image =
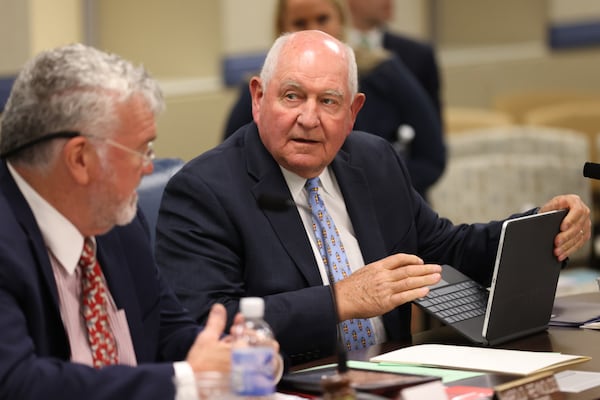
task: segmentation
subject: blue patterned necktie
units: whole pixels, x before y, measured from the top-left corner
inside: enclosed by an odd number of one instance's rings
[[[316,238],[319,251],[323,262],[326,267],[329,279],[331,284],[345,278],[351,274],[351,271],[341,238],[332,218],[328,213],[326,208],[319,194],[319,184],[320,180],[319,177],[308,179],[305,186],[307,191],[309,204],[313,223],[312,228]],[[351,319],[340,322],[340,326],[345,347],[349,350],[365,348],[376,343],[371,323],[368,319]]]

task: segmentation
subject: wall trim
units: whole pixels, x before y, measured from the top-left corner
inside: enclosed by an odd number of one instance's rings
[[[219,91],[223,89],[223,83],[221,78],[216,76],[211,77],[198,77],[176,78],[157,79],[166,97],[182,96],[202,93]]]
[[[183,78],[157,79],[166,97],[172,97],[221,91],[224,87],[221,77],[193,77]],[[0,112],[2,111],[10,93],[14,81],[16,76],[12,77],[0,77]]]
[[[495,63],[500,62],[541,58],[547,55],[547,51],[544,45],[536,41],[531,42],[515,43],[504,45],[473,47],[457,49],[439,49],[439,56],[441,64],[448,67]]]
[[[253,52],[255,53],[239,54],[224,57],[222,61],[222,73],[225,86],[236,86],[242,84],[251,74],[255,74],[259,72],[266,56],[266,52]]]

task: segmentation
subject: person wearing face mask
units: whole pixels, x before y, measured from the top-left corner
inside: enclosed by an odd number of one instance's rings
[[[434,104],[418,81],[399,58],[392,53],[382,49],[367,50],[359,46],[355,47],[359,76],[359,87],[366,97],[365,104],[356,119],[354,129],[363,131],[383,137],[394,145],[407,164],[412,184],[425,199],[428,189],[437,181],[443,172],[446,164],[446,150],[441,122]],[[278,0],[274,16],[274,26],[276,37],[284,32],[292,32],[311,29],[321,30],[341,40],[345,40],[346,20],[345,4],[340,0]],[[224,140],[242,126],[252,121],[250,93],[246,82],[240,89],[239,97],[230,110],[225,127]]]

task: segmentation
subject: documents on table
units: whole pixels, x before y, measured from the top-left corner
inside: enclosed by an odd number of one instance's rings
[[[591,323],[587,323],[580,326],[580,328],[591,329],[600,330],[600,322],[589,322]]]
[[[566,370],[556,373],[555,376],[561,391],[565,392],[576,393],[595,387],[600,386],[600,372],[594,372]]]
[[[448,398],[445,387],[442,382],[438,380],[409,387],[401,390],[399,398],[402,400],[420,400],[424,399],[433,400],[447,400]]]
[[[474,377],[484,375],[484,373],[475,371],[468,371],[453,369],[434,368],[415,365],[387,364],[383,364],[364,361],[349,360],[347,364],[351,368],[355,368],[405,374],[423,375],[430,376],[435,376],[440,378],[444,384],[460,380]]]
[[[576,296],[559,297],[555,299],[555,301],[549,325],[553,326],[576,327],[596,322],[600,322],[600,309],[598,301],[600,301],[600,293],[598,296],[598,300],[582,299]]]
[[[430,344],[424,344],[404,348],[390,352],[371,358],[371,362],[432,366],[446,368],[453,368],[520,375],[525,375],[553,369],[590,360],[592,358],[585,356],[571,355],[552,352],[538,352],[450,345]]]

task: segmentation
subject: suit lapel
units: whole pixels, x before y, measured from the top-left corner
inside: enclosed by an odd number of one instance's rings
[[[298,212],[293,206],[283,211],[262,210],[283,246],[296,266],[304,276],[310,286],[322,285],[321,277],[307,235],[298,236],[298,232],[304,232],[304,226]],[[261,195],[271,195],[292,201],[292,197],[278,165],[263,145],[259,138],[256,126],[252,124],[245,135],[246,141],[247,172],[256,182],[252,190],[256,201]]]
[[[122,309],[124,304],[131,293],[134,286],[128,273],[129,269],[124,266],[120,260],[125,260],[125,255],[122,250],[120,242],[115,237],[115,235],[110,232],[104,235],[96,237],[97,243],[97,258],[106,280],[112,297],[118,309]],[[105,250],[110,248],[110,251]]]
[[[386,250],[383,237],[378,222],[374,205],[370,196],[369,184],[361,169],[352,166],[349,155],[342,148],[331,165],[334,171],[343,195],[361,251],[365,264],[368,264],[389,255]],[[408,303],[402,306],[398,307],[383,315],[384,324],[389,338],[395,340],[406,339],[405,335],[399,334],[398,326],[410,326],[410,304]],[[406,311],[401,312],[402,308]]]
[[[131,273],[131,269],[126,265],[127,256],[125,250],[122,246],[123,241],[119,237],[118,228],[114,228],[109,233],[96,237],[97,243],[97,256],[107,283],[110,293],[118,310],[125,310],[125,314],[134,349],[138,362],[145,359],[147,355],[145,351],[144,328],[142,322],[145,318],[141,314],[136,289],[137,286]],[[145,257],[141,256],[140,262],[145,262]]]
[[[343,195],[344,200],[366,265],[387,255],[386,252],[383,238],[379,227],[373,202],[369,194],[371,193],[368,182],[361,169],[354,167],[351,162],[349,154],[342,149],[335,158],[331,165]]]
[[[58,293],[54,276],[47,249],[40,231],[34,216],[28,204],[8,170],[6,162],[2,161],[0,164],[0,190],[2,190],[6,199],[14,213],[15,217],[19,222],[29,241],[33,255],[37,261],[36,267],[39,269],[44,282],[52,297],[52,305],[58,313],[59,307]]]

